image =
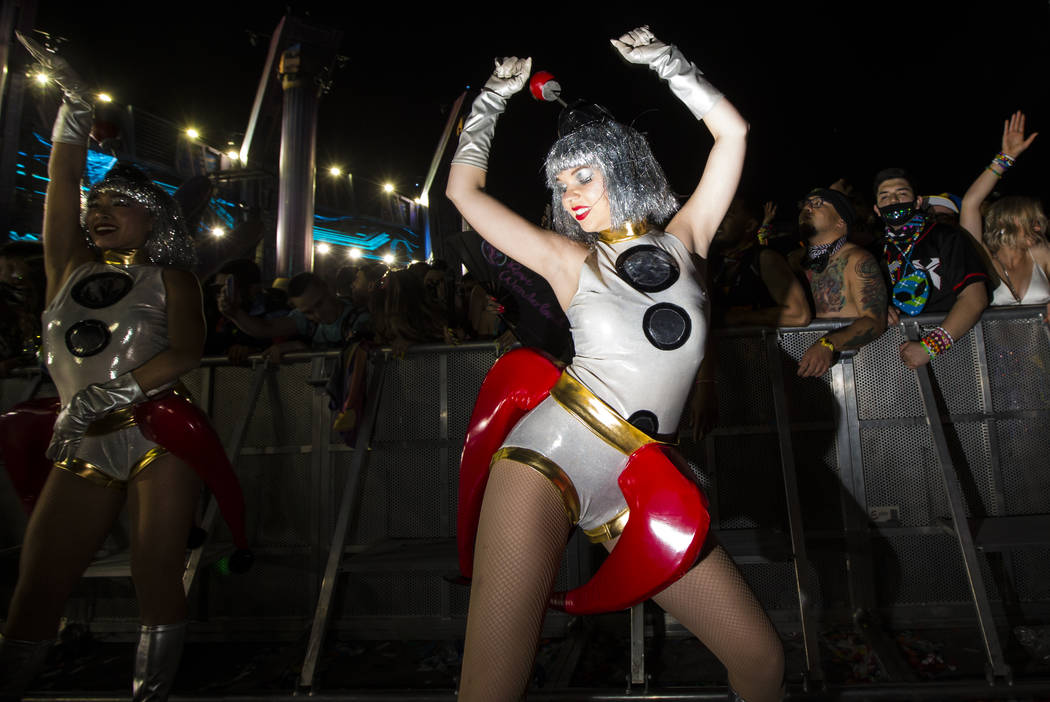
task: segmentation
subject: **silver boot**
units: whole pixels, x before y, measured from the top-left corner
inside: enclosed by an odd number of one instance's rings
[[[52,645],[53,640],[35,641],[26,641],[6,638],[0,633],[0,702],[20,701],[24,692],[41,668]]]
[[[134,673],[132,685],[132,702],[162,702],[167,699],[180,661],[186,630],[186,621],[178,623],[152,626],[141,625],[140,630],[140,638],[136,652]]]

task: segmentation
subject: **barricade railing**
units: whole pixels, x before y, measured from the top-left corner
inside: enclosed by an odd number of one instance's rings
[[[802,634],[805,679],[819,685],[823,678],[817,640],[821,630],[838,622],[857,623],[892,681],[914,678],[884,630],[908,625],[978,623],[992,679],[1010,679],[996,629],[1050,615],[1050,528],[1050,478],[1043,469],[1050,414],[1050,337],[1043,308],[989,309],[974,329],[919,373],[902,367],[899,343],[941,320],[924,314],[891,328],[877,341],[837,361],[822,378],[797,378],[797,360],[824,333],[848,322],[822,320],[803,328],[722,330],[715,333],[719,422],[699,444],[683,439],[680,449],[711,498],[712,525],[777,625]],[[458,454],[477,390],[497,352],[493,344],[415,346],[403,360],[376,354],[357,444],[372,450],[356,450],[334,439],[325,385],[339,366],[339,353],[289,355],[280,367],[228,365],[224,358],[210,358],[185,381],[200,404],[211,414],[245,486],[250,536],[259,561],[251,574],[227,578],[209,567],[229,538],[210,503],[202,524],[213,533],[213,546],[190,554],[184,584],[188,591],[198,583],[192,603],[198,634],[229,637],[311,631],[299,686],[312,688],[325,633],[334,629],[357,636],[459,637],[465,620],[467,589],[445,582],[455,569],[454,534]],[[644,679],[641,609],[631,615],[631,681]],[[562,565],[574,582],[586,579],[590,550],[577,544]],[[31,379],[21,378],[3,390],[9,402],[30,392]],[[120,619],[124,606],[92,608]]]

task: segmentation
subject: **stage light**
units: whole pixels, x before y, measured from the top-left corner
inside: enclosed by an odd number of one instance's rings
[[[98,101],[105,103],[109,103],[113,101],[112,96],[107,93],[99,93],[97,96]]]
[[[211,234],[216,237],[221,237],[225,234],[225,230],[221,227],[216,227],[211,230]]]
[[[359,259],[362,255],[362,251],[358,248],[350,248],[348,254],[349,258],[354,259]]]
[[[387,253],[382,258],[383,262],[388,265],[392,265],[395,261],[395,257],[391,254]]]
[[[329,253],[331,249],[328,243],[319,243],[316,248],[318,254],[324,255]]]
[[[48,74],[42,71],[35,74],[34,78],[37,83],[41,85],[46,85],[50,79]]]
[[[329,168],[329,174],[336,177],[340,176],[342,173],[342,169],[337,166],[333,166]]]
[[[387,183],[383,185],[383,191],[387,193],[393,193],[394,191],[394,187],[391,183]]]
[[[190,127],[185,130],[186,136],[192,140],[197,140],[200,136],[200,132],[196,128]]]
[[[227,151],[226,154],[230,161],[235,162],[239,161],[239,152],[233,149]]]
[[[419,204],[424,207],[429,207],[429,199],[428,194],[424,191],[418,199]]]

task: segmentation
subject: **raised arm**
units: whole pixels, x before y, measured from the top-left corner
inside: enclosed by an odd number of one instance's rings
[[[457,149],[452,161],[446,194],[469,224],[487,241],[507,255],[540,274],[551,284],[564,306],[572,296],[571,281],[586,255],[584,248],[528,221],[485,192],[487,165],[496,123],[506,107],[508,99],[525,85],[531,69],[531,58],[510,57],[496,61],[496,68],[473,104],[471,113],[464,123]]]
[[[18,39],[63,90],[63,102],[54,123],[52,137],[53,147],[48,168],[49,181],[46,190],[42,233],[47,284],[45,304],[49,304],[75,268],[94,257],[80,224],[80,188],[93,116],[93,109],[86,97],[87,91],[82,81],[66,62],[24,34],[16,32]]]
[[[678,48],[656,39],[648,27],[640,27],[611,42],[627,61],[648,66],[669,84],[672,91],[687,107],[694,116],[705,123],[715,140],[699,183],[687,201],[667,226],[667,231],[682,240],[690,250],[706,258],[710,243],[735,194],[744,163],[748,125],[728,100],[708,82],[698,68],[686,59]]]
[[[1034,133],[1025,138],[1025,115],[1020,111],[1016,111],[1004,124],[1000,152],[969,187],[962,200],[960,210],[960,225],[983,247],[983,229],[980,208],[985,199],[989,196],[1005,173],[1013,164],[1017,157],[1031,145],[1038,133]]]

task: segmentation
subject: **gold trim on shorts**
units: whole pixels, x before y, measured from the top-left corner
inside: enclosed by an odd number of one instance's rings
[[[62,462],[56,462],[54,466],[86,480],[98,486],[121,490],[126,489],[126,481],[119,480],[108,475],[96,466],[80,458],[75,457]]]
[[[640,222],[626,222],[623,228],[616,230],[604,230],[599,233],[599,238],[605,243],[612,244],[640,237],[647,232],[647,224],[644,220]]]
[[[102,487],[125,490],[128,482],[157,459],[168,452],[164,447],[156,446],[144,453],[131,469],[128,481],[116,479],[110,476],[97,466],[78,457],[74,457],[64,462],[56,462],[54,466]]]
[[[139,473],[153,463],[157,459],[163,455],[168,453],[167,449],[158,445],[150,449],[133,465],[129,475],[129,481]]]
[[[549,393],[560,405],[586,425],[592,432],[608,444],[626,455],[630,455],[639,448],[650,443],[664,443],[649,436],[628,422],[581,383],[564,371]]]
[[[619,536],[623,531],[628,523],[630,511],[626,506],[620,513],[604,524],[594,528],[583,530],[585,534],[592,543],[603,543]]]
[[[554,462],[536,451],[522,447],[506,446],[496,451],[491,460],[490,466],[502,459],[511,460],[529,466],[548,479],[562,495],[562,501],[565,512],[572,525],[576,525],[579,521],[580,515],[580,501],[576,489],[568,475]]]

